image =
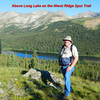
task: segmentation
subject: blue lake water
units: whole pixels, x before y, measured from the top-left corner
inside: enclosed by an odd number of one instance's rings
[[[28,54],[17,52],[7,51],[3,53],[5,54],[9,54],[9,55],[13,54],[22,58],[28,57],[26,58],[32,58],[32,54]],[[39,59],[52,60],[58,60],[58,58],[52,55],[48,55],[38,54],[37,58]]]
[[[38,53],[37,56],[38,59],[53,60],[58,60],[58,55],[57,54],[47,53]],[[33,57],[32,56],[32,54],[19,52],[8,51],[4,51],[6,52],[3,52],[3,54],[9,54],[9,55],[13,54],[22,58],[28,57],[29,58]],[[93,57],[89,56],[91,57],[87,56],[80,56],[79,59],[82,60],[87,60],[96,61],[100,61],[100,57]]]

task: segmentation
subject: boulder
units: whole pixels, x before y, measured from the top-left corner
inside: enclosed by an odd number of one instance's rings
[[[50,83],[58,83],[62,85],[64,85],[64,81],[54,73],[53,72],[45,71],[40,70],[31,68],[25,75],[24,73],[24,77],[28,77],[27,78],[31,77],[32,79],[36,79],[37,81],[41,79],[42,79],[43,82],[47,84],[49,80]]]
[[[25,74],[23,75],[28,78],[28,77],[32,77],[30,78],[38,80],[41,78],[41,72],[40,72],[35,69],[32,69],[32,68]]]

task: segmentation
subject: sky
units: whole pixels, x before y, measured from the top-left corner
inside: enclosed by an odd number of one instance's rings
[[[23,13],[28,13],[40,10],[49,10],[47,11],[55,12],[61,10],[59,11],[63,11],[67,14],[65,15],[71,16],[81,13],[91,10],[90,11],[96,12],[100,12],[100,6],[99,8],[100,4],[100,0],[0,0],[0,12],[7,12],[11,11]],[[19,7],[12,7],[13,3],[15,5],[46,5],[46,7],[42,7],[34,8],[35,7],[30,8],[26,7],[25,8],[21,7],[23,8]],[[69,5],[74,5],[74,7],[70,8],[66,7],[50,7],[48,8],[47,6],[48,4],[53,6],[55,4],[59,5],[63,5],[64,6],[65,4],[67,5],[71,4]],[[76,8],[75,5],[83,5],[83,7]],[[91,7],[84,7],[84,4],[89,5],[91,5]]]

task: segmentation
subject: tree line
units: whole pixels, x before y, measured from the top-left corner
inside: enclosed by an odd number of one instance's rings
[[[61,73],[61,69],[58,63],[58,60],[51,60],[37,59],[37,54],[35,50],[33,53],[33,54],[32,58],[21,58],[14,55],[7,55],[1,54],[0,57],[0,66],[3,67],[21,67],[27,70],[31,68],[35,68],[41,70],[45,70],[54,72],[59,73]],[[100,63],[95,61],[93,62],[89,61],[79,60],[76,66],[75,67],[75,72],[74,70],[73,75],[81,77],[87,79],[95,81],[100,81]]]

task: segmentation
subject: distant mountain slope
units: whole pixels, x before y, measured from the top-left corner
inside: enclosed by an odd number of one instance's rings
[[[99,25],[100,25],[100,17],[92,19],[91,19],[84,21],[84,24],[82,24],[86,27],[94,29]]]
[[[73,18],[78,18],[91,17],[100,17],[100,12],[96,12],[88,11],[86,12],[85,12],[78,14],[74,16],[71,17]]]
[[[60,21],[75,20],[73,21],[79,24],[81,24],[82,21],[82,25],[84,25],[86,27],[90,28],[94,28],[98,25],[100,24],[99,21],[100,21],[99,19],[97,20],[98,17],[100,17],[100,13],[98,12],[94,12],[90,11],[78,14],[74,16],[68,16],[62,11],[58,11],[54,13],[55,12],[51,12],[44,10],[39,10],[41,11],[37,11],[30,13],[25,13],[27,14],[22,13],[12,12],[0,12],[0,33],[17,33],[17,32],[21,33],[23,31],[29,30],[29,31],[39,27],[43,25],[45,26],[44,29],[46,29],[48,24],[52,24],[51,23]],[[95,25],[93,25],[94,23],[95,21]],[[94,20],[94,21],[92,20],[93,18]],[[96,18],[96,22],[95,20]]]
[[[100,38],[99,40],[100,34],[99,35],[100,29],[96,30],[89,30],[82,25],[74,23],[70,21],[61,21],[53,23],[52,23],[48,25],[42,25],[42,26],[30,31],[27,28],[24,32],[23,30],[19,32],[18,30],[16,35],[16,33],[8,34],[4,35],[3,33],[1,34],[0,35],[0,36],[3,41],[3,48],[22,49],[26,50],[30,50],[37,49],[38,51],[47,52],[59,52],[60,49],[63,43],[62,39],[67,35],[71,35],[73,39],[74,43],[78,48],[81,55],[100,55]]]
[[[39,10],[41,11],[38,11],[30,13],[22,14],[23,13],[9,12],[4,12],[0,13],[0,28],[7,28],[11,26],[15,26],[19,28],[19,29],[28,28],[30,27],[32,29],[36,28],[44,24],[57,21],[63,20],[67,20],[68,18],[63,11],[59,11],[55,13],[44,10]]]
[[[23,14],[25,13],[9,12],[0,12],[0,32],[11,33],[13,32],[11,31],[15,31],[16,28],[17,31],[21,31],[20,30],[28,28],[30,30],[31,30],[43,25],[48,24],[59,21],[65,21],[73,19],[84,18],[91,18],[89,19],[93,18],[100,17],[100,13],[98,12],[94,12],[90,11],[78,14],[74,16],[67,16],[63,11],[51,12],[44,10],[38,10],[40,11],[31,12],[33,13],[29,13]],[[96,24],[97,25],[100,23]]]
[[[99,28],[100,22],[100,17],[88,17],[86,18],[82,18],[72,19],[71,21],[74,23],[80,24],[89,29],[95,29]]]
[[[37,49],[38,51],[47,52],[56,52],[58,53],[63,43],[62,39],[67,35],[71,35],[75,44],[79,49],[79,53],[82,55],[91,55],[100,56],[100,34],[100,29],[99,27],[95,30],[88,29],[87,27],[95,26],[99,25],[99,22],[100,18],[98,17],[92,17],[72,19],[64,14],[65,13],[61,11],[54,13],[43,10],[41,11],[39,11],[27,14],[23,14],[12,12],[4,13],[0,13],[0,21],[1,19],[0,26],[0,37],[2,40],[2,46],[3,50],[6,49],[10,48],[11,49],[17,49],[30,50]],[[91,14],[91,12],[88,13]]]

